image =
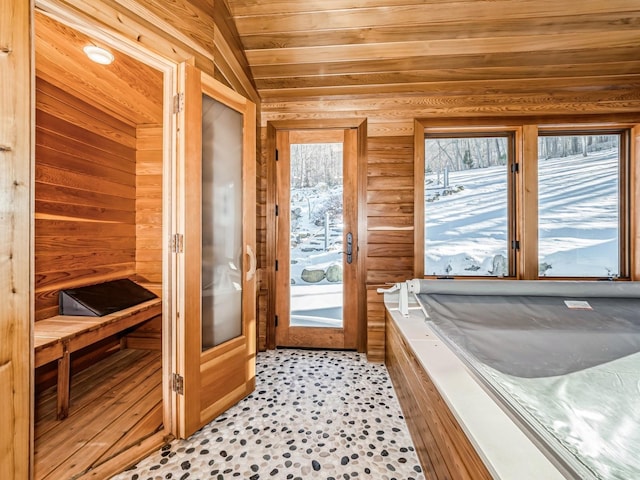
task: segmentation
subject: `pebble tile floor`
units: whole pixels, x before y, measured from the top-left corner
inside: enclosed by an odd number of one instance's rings
[[[176,440],[130,469],[116,476],[113,480],[210,479],[288,479],[295,480],[318,479],[335,480],[364,479],[387,480],[425,480],[385,365],[368,363],[365,355],[351,352],[292,350],[285,349],[258,354],[256,391],[186,440]]]

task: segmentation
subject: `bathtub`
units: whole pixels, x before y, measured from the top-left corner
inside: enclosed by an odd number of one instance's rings
[[[632,282],[606,282],[431,280],[410,281],[408,300],[399,301],[397,294],[385,295],[389,319],[427,373],[493,478],[518,480],[575,478],[589,480],[633,480],[640,476],[640,406],[640,285]]]

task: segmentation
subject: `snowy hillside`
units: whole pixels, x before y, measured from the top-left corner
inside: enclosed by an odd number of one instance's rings
[[[607,276],[618,274],[618,210],[617,149],[591,153],[586,157],[579,155],[540,161],[539,196],[539,240],[541,275],[552,276]],[[425,209],[427,236],[425,273],[441,275],[491,275],[495,266],[496,255],[507,256],[506,196],[507,190],[505,166],[449,172],[449,184],[454,193],[443,196],[442,189],[431,188],[427,190]],[[430,187],[436,183],[436,174],[426,175]]]

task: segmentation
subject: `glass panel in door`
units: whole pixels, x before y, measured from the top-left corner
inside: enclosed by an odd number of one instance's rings
[[[242,334],[242,173],[243,115],[203,93],[202,98],[202,348],[203,352]]]
[[[320,327],[343,328],[343,323],[343,201],[343,143],[290,144],[290,322],[291,327]]]

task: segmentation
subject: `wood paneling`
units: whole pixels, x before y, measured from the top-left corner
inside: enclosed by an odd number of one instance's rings
[[[390,316],[386,312],[386,349],[385,362],[395,389],[427,479],[432,480],[454,479],[459,480],[490,480],[492,477],[430,378],[424,370]]]
[[[217,72],[221,73],[231,88],[252,100],[255,104],[260,102],[246,56],[237,31],[235,23],[226,1],[222,0],[210,0],[213,4],[213,18],[215,26],[215,32],[214,36],[215,44],[214,57],[217,67]]]
[[[162,152],[162,128],[155,125],[144,125],[138,129],[130,124],[136,117],[129,116],[126,120],[108,113],[109,109],[92,97],[78,97],[80,90],[68,87],[60,88],[38,76],[36,91],[35,244],[35,297],[36,321],[56,315],[58,311],[58,290],[126,277],[132,277],[153,284],[152,289],[159,293],[162,277]],[[122,345],[160,349],[161,322],[160,317]],[[114,336],[96,347],[95,351],[82,352],[74,358],[73,368],[79,370],[89,365],[87,358],[95,360],[112,353],[112,348],[120,344]],[[146,91],[161,110],[162,100],[161,89],[150,78]],[[53,379],[53,372],[47,366],[38,370],[37,385],[48,385]],[[139,92],[129,90],[129,100],[134,101]],[[144,68],[138,73],[143,76],[147,73]],[[139,64],[128,62],[131,69]]]
[[[376,286],[368,286],[366,291],[367,293],[367,300],[366,304],[367,308],[367,359],[372,362],[385,362],[385,310],[383,294],[378,294]]]
[[[35,237],[35,255],[36,321],[57,314],[58,304],[57,294],[60,289],[100,282],[130,276],[135,272],[136,232],[136,156],[135,151],[136,129],[108,115],[91,104],[53,86],[44,80],[38,79],[36,99]],[[60,108],[55,111],[45,111],[53,97]],[[75,162],[67,162],[69,151],[74,151]],[[84,120],[88,117],[93,119],[88,124]],[[91,160],[83,161],[86,156]]]
[[[158,284],[162,282],[162,241],[163,237],[162,208],[163,196],[162,181],[163,177],[162,126],[158,125],[138,125],[136,132],[137,149],[136,154],[136,195],[135,204],[136,220],[135,224],[136,234],[136,274],[147,282]]]
[[[368,141],[367,210],[368,244],[366,277],[367,289],[367,310],[368,358],[373,361],[381,361],[384,357],[384,306],[382,297],[374,290],[388,282],[402,281],[413,277],[414,221],[413,190],[414,177],[413,166],[413,138],[405,136],[393,137],[370,137]]]
[[[0,424],[3,430],[0,439],[0,478],[26,480],[31,477],[30,466],[32,385],[31,378],[31,297],[32,253],[31,202],[33,121],[31,95],[32,86],[30,53],[32,48],[30,32],[31,26],[29,2],[17,2],[13,0],[0,0],[0,101],[0,299]]]
[[[40,13],[36,13],[36,66],[39,76],[49,83],[74,93],[78,98],[92,98],[93,105],[110,116],[132,125],[143,123],[159,123],[162,118],[162,102],[158,102],[155,94],[162,89],[162,76],[160,72],[136,61],[127,56],[113,50],[115,61],[110,65],[100,65],[88,59],[81,48],[87,45],[106,46],[97,41]]]
[[[552,0],[528,0],[519,2],[518,8],[514,8],[512,3],[507,0],[503,0],[487,3],[479,3],[472,0],[460,1],[455,4],[458,8],[452,9],[451,2],[418,2],[408,1],[398,2],[390,1],[378,2],[375,6],[362,2],[342,2],[342,6],[335,8],[334,2],[316,1],[305,2],[303,6],[290,6],[297,2],[251,2],[231,0],[232,11],[236,5],[245,5],[236,18],[236,24],[241,35],[251,35],[256,33],[330,31],[348,28],[395,25],[412,25],[445,24],[461,26],[483,24],[487,27],[485,35],[491,34],[492,20],[500,13],[505,22],[514,19],[528,19],[533,23],[538,25],[552,23],[554,18],[567,15],[567,7]],[[572,6],[573,15],[600,15],[604,12],[617,12],[621,15],[636,17],[638,10],[637,3],[624,0],[613,0],[607,3],[606,8],[599,0],[586,0],[578,5]],[[255,7],[257,3],[262,3],[259,7]]]
[[[640,73],[638,50],[640,7],[630,0],[618,0],[604,4],[599,0],[590,0],[571,6],[551,0],[518,2],[517,7],[508,1],[476,2],[390,0],[370,1],[252,2],[229,0],[252,73],[261,97],[269,102],[279,99],[371,96],[383,94],[421,98],[426,91],[435,95],[516,94],[515,89],[523,93],[538,90],[545,95],[550,85],[554,91],[571,90],[574,83],[588,83],[590,88],[606,89],[616,85],[631,93]]]

